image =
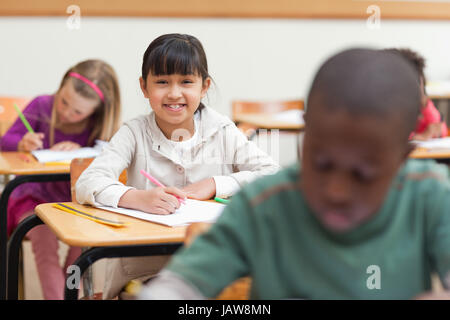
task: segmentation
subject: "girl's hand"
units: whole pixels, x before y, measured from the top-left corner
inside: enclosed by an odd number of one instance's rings
[[[439,138],[441,137],[441,133],[442,125],[439,121],[439,123],[435,123],[429,124],[429,125],[427,129],[428,133],[430,136],[430,138]]]
[[[216,192],[216,187],[215,182],[213,178],[207,178],[187,186],[182,189],[186,194],[188,198],[190,198],[198,200],[206,200],[211,199],[215,196]]]
[[[180,189],[173,187],[165,187],[167,188],[158,187],[150,190],[128,190],[120,199],[118,205],[120,207],[135,209],[149,213],[165,215],[170,214],[180,207],[180,201],[176,198],[179,197],[185,200],[186,196]]]
[[[429,124],[425,131],[419,134],[417,134],[413,135],[412,139],[415,140],[425,141],[428,140],[435,138],[440,138],[441,136],[442,123],[433,123]]]
[[[65,141],[57,143],[50,148],[50,150],[57,151],[70,151],[75,150],[81,148],[81,146],[77,143],[70,141]]]
[[[18,145],[18,151],[27,152],[43,148],[43,143],[42,139],[44,138],[44,133],[35,133],[27,132],[19,142]]]

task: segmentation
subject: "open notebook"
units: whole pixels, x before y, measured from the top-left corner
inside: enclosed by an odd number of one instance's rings
[[[98,206],[97,208],[109,211],[134,217],[140,219],[157,223],[173,227],[187,225],[196,222],[214,222],[220,215],[225,207],[224,204],[202,201],[190,199],[186,199],[186,204],[182,204],[173,214],[165,215],[153,214],[131,209],[121,208],[115,208],[107,206]]]
[[[444,138],[440,138],[432,139],[425,141],[421,141],[413,140],[412,143],[413,143],[418,147],[427,148],[425,149],[433,150],[450,149],[450,137],[446,137]]]
[[[31,152],[34,157],[40,162],[70,162],[70,160],[77,158],[90,158],[98,156],[107,142],[96,140],[96,145],[93,147],[85,147],[81,148],[71,151],[55,151],[48,149],[39,150],[35,150]]]

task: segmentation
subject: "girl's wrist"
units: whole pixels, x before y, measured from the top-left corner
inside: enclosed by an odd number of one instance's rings
[[[140,191],[135,189],[130,189],[123,194],[119,200],[118,205],[118,207],[121,207],[133,209],[137,209],[136,206],[137,201],[138,203],[137,197],[137,193]]]
[[[24,151],[23,144],[23,140],[20,140],[18,143],[17,147],[17,151],[21,152]]]

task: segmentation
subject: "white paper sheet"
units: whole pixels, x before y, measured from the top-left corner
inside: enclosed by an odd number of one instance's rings
[[[75,150],[71,151],[54,151],[49,149],[39,150],[32,151],[33,156],[40,162],[49,162],[67,160],[71,160],[77,158],[85,158],[96,157],[100,152],[99,150],[92,148],[86,147]]]
[[[425,148],[430,150],[437,149],[450,149],[450,137],[446,137],[444,138],[432,139],[425,141],[419,141],[415,140],[411,142],[415,144],[416,144],[417,147]]]
[[[303,115],[303,110],[288,110],[286,111],[280,112],[274,115],[273,118],[278,121],[286,122],[296,124],[302,125],[304,124]]]
[[[89,158],[98,156],[107,142],[96,140],[96,145],[93,147],[85,147],[81,148],[71,151],[54,151],[49,149],[37,150],[31,152],[36,159],[40,162],[66,161],[68,161],[77,158]]]
[[[225,207],[224,204],[188,199],[186,199],[186,204],[182,204],[173,214],[165,215],[153,214],[131,209],[121,208],[116,208],[105,206],[99,206],[98,208],[109,211],[134,217],[140,219],[157,223],[173,227],[187,225],[196,222],[214,222],[220,215]]]

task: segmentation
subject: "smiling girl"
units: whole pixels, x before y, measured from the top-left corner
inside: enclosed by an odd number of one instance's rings
[[[142,74],[139,80],[144,97],[148,99],[152,112],[126,123],[112,139],[110,144],[103,151],[82,174],[76,184],[77,201],[88,204],[130,208],[156,214],[171,214],[181,205],[176,197],[205,200],[216,197],[229,197],[247,183],[261,176],[275,173],[280,168],[270,157],[244,136],[230,119],[221,115],[201,102],[206,95],[211,83],[205,52],[199,40],[192,36],[180,34],[167,34],[155,39],[148,47],[143,57]],[[107,277],[104,297],[108,298],[115,297],[127,282],[134,278],[151,275],[158,271],[166,261],[166,257],[121,259],[122,262],[107,264],[110,271]],[[143,168],[169,188],[157,187],[139,173]],[[127,169],[128,181],[126,186],[117,181],[123,169]]]

